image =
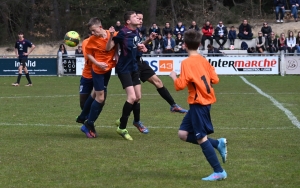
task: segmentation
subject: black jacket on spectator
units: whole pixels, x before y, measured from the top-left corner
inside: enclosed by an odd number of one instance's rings
[[[163,28],[163,34],[162,32],[163,36],[165,36],[169,33],[171,33],[172,36],[173,34],[173,29],[171,27],[167,28],[165,28],[167,27]]]
[[[164,43],[163,38],[160,39],[156,38],[155,41],[155,45],[154,50],[161,49],[165,48],[164,47]],[[158,48],[158,47],[160,43],[160,48]]]
[[[210,57],[213,56],[223,56],[223,53],[218,49],[213,47],[210,51],[210,49],[208,49],[208,55],[206,55]]]
[[[145,26],[144,28],[143,24],[139,29],[139,32],[144,36],[142,37],[146,36],[147,30]]]
[[[286,0],[274,0],[274,3],[275,7],[278,6],[280,7],[284,6],[285,8],[286,4]]]
[[[121,25],[119,26],[116,25],[114,28],[115,28],[115,32],[116,30],[117,32],[121,30],[124,26]]]
[[[224,36],[227,37],[228,33],[227,27],[223,25],[222,25],[221,29],[222,28],[224,32]],[[219,34],[220,27],[218,25],[215,29],[214,34],[216,36],[220,35]]]
[[[243,22],[239,27],[239,33],[244,33],[244,31],[249,32],[247,33],[252,33],[252,30],[250,25],[248,23],[245,27],[243,24]]]
[[[261,31],[263,34],[264,37],[266,33],[268,37],[269,35],[270,37],[270,35],[272,31],[272,28],[270,26],[264,27],[264,25],[261,29]]]
[[[158,34],[162,33],[160,31],[160,28],[159,27],[155,28],[151,27],[149,30],[149,35],[153,32]]]
[[[197,25],[193,26],[192,25],[188,28],[191,29],[193,29],[197,31],[199,31],[200,30],[198,26]]]

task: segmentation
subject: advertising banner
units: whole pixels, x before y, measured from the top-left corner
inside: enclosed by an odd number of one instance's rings
[[[300,56],[286,56],[285,58],[286,74],[300,74]]]
[[[27,62],[26,63],[29,73],[31,76],[38,75],[38,76],[43,75],[57,75],[57,58],[29,58]],[[18,68],[20,63],[18,59],[2,58],[0,60],[0,75],[3,76],[13,76],[18,74]]]
[[[64,74],[67,75],[76,75],[76,58],[73,58],[63,57],[62,61],[64,69]]]

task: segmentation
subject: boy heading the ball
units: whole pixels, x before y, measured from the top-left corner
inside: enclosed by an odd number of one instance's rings
[[[127,96],[126,102],[124,104],[121,117],[119,122],[115,122],[119,125],[117,129],[117,133],[127,140],[133,140],[126,129],[127,124],[131,111],[135,112],[134,113],[134,120],[133,124],[141,131],[141,129],[143,133],[147,133],[146,127],[140,122],[140,106],[139,102],[141,98],[141,86],[136,58],[138,49],[144,51],[148,50],[143,44],[139,44],[137,26],[141,23],[134,11],[127,11],[124,16],[125,28],[124,26],[114,38],[112,35],[115,31],[113,27],[110,27],[111,36],[108,43],[107,42],[106,50],[111,50],[115,45],[119,44],[120,50],[121,48],[121,53],[116,66],[116,73],[117,73],[122,85],[126,92]]]
[[[173,79],[175,88],[177,91],[182,90],[187,86],[189,95],[187,100],[189,104],[190,108],[188,112],[183,119],[178,132],[179,138],[184,141],[199,145],[202,149],[202,151],[214,171],[211,175],[201,179],[205,181],[213,181],[225,179],[228,175],[221,166],[214,149],[215,147],[221,155],[223,162],[226,162],[227,153],[226,138],[221,138],[217,140],[206,137],[214,132],[214,131],[210,116],[211,105],[216,101],[215,92],[211,85],[220,82],[214,68],[205,58],[198,54],[197,50],[201,41],[201,35],[194,30],[189,30],[184,33],[184,44],[189,55],[189,57],[182,61],[180,75],[178,78],[174,71],[170,73],[170,77]]]
[[[88,138],[93,138],[97,137],[95,128],[94,123],[100,114],[105,103],[108,81],[109,83],[111,73],[111,69],[116,66],[116,61],[114,60],[115,52],[115,48],[112,48],[108,51],[106,51],[106,45],[111,35],[109,31],[103,29],[100,19],[96,17],[90,19],[88,23],[88,27],[92,35],[89,39],[84,49],[89,61],[92,62],[92,74],[94,91],[95,95],[95,100],[91,95],[89,98],[86,102],[83,109],[81,115],[77,118],[84,119],[87,115],[88,119],[84,123],[80,130],[85,133]],[[88,106],[87,101],[93,101]]]
[[[17,82],[16,82],[11,85],[15,86],[19,86],[22,74],[23,69],[24,71],[28,82],[29,83],[24,86],[32,86],[32,83],[29,74],[26,64],[26,63],[28,60],[28,55],[34,50],[35,46],[34,44],[24,38],[24,34],[23,32],[19,32],[18,35],[18,40],[15,44],[15,54],[18,58],[20,64],[19,64]],[[30,48],[29,52],[28,49],[28,48]]]

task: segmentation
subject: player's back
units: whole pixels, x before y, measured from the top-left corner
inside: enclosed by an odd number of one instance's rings
[[[206,105],[214,103],[216,100],[214,90],[212,87],[212,83],[215,84],[219,82],[219,79],[215,71],[213,66],[211,66],[209,62],[203,57],[199,55],[193,55],[182,61],[181,71],[181,75],[180,75],[188,87],[189,96],[188,97],[188,103],[191,104],[199,104]]]
[[[85,78],[90,79],[92,78],[91,68],[92,70],[92,62],[90,62],[87,56],[85,48],[89,40],[89,38],[85,39],[82,43],[82,48],[85,61],[85,64],[82,72],[82,76]]]

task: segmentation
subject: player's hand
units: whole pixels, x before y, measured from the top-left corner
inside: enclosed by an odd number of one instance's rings
[[[177,73],[174,71],[170,72],[170,75],[169,75],[174,81],[177,77]]]
[[[100,69],[104,70],[109,67],[108,66],[105,62],[98,62],[97,65]]]
[[[29,55],[29,53],[27,53],[23,52],[24,57],[25,56]]]
[[[153,40],[159,35],[157,33],[153,32],[149,35],[149,39],[152,40]]]
[[[110,34],[113,35],[115,31],[114,27],[112,25],[109,29]]]
[[[138,44],[137,47],[138,45],[138,50],[143,52],[147,52],[148,50],[145,46],[144,44]]]

